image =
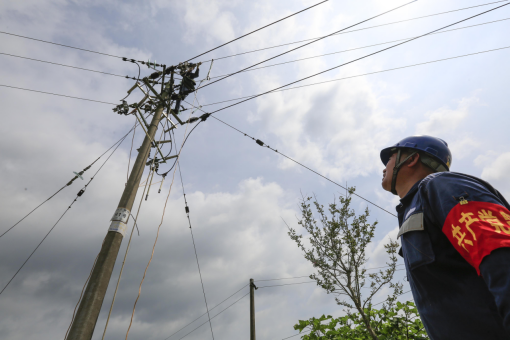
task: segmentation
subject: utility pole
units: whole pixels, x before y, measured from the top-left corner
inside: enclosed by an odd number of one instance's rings
[[[254,297],[255,289],[258,289],[257,288],[254,283],[254,279],[250,279],[250,340],[256,340],[255,323],[255,314]]]
[[[130,214],[151,148],[152,143],[162,115],[164,102],[160,102],[157,107],[144,139],[126,186],[114,215],[94,268],[92,274],[70,330],[67,339],[91,339],[93,334],[94,330],[109,283],[118,253],[127,227],[126,224]]]

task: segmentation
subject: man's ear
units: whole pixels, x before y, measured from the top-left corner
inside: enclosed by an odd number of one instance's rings
[[[411,157],[408,161],[407,166],[409,167],[413,167],[419,163],[420,163],[420,155],[417,153]]]

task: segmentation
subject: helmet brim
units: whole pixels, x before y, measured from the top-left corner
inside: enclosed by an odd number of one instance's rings
[[[380,153],[380,157],[383,164],[386,166],[390,158],[397,150],[397,148],[395,147],[390,147],[383,149]]]

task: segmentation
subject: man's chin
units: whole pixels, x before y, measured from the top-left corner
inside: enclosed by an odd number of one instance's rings
[[[384,190],[390,192],[390,186],[387,186],[386,182],[385,184],[385,179],[384,181],[383,179],[381,185]]]

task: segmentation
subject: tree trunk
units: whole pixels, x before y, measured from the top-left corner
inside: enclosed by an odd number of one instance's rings
[[[359,312],[360,313],[366,327],[366,328],[371,336],[374,340],[379,340],[379,339],[376,334],[372,328],[370,324],[370,317],[369,317],[365,314],[363,310],[360,306],[359,302],[356,302],[356,307]]]

